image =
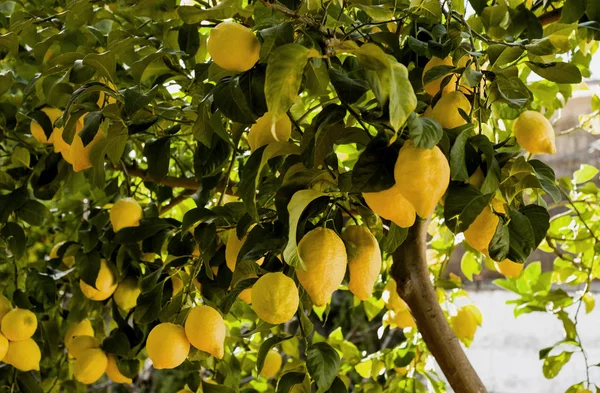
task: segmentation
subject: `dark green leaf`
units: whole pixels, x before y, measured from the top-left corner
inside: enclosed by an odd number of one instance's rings
[[[510,248],[508,258],[509,259],[514,262],[525,262],[535,247],[536,243],[535,234],[531,223],[525,215],[509,206],[509,212],[510,220],[508,226],[510,237]]]
[[[156,95],[158,91],[158,86],[154,86],[151,90],[144,94],[141,93],[139,87],[134,86],[123,90],[124,104],[123,110],[125,115],[128,117],[131,117],[141,109],[145,107],[152,102]]]
[[[408,228],[403,228],[399,226],[392,222],[389,227],[387,234],[383,237],[380,243],[382,251],[390,254],[394,253],[399,246],[403,243],[407,236],[408,232]]]
[[[276,393],[290,393],[295,386],[303,386],[308,377],[305,373],[295,372],[287,372],[281,376],[277,384]],[[301,389],[294,389],[294,391],[304,391]]]
[[[264,365],[264,362],[268,352],[275,346],[284,341],[292,338],[295,336],[272,336],[266,340],[262,343],[258,352],[256,365],[257,367],[257,371],[259,375]]]
[[[533,71],[540,76],[552,82],[559,83],[566,83],[570,84],[579,83],[582,81],[582,76],[578,67],[573,64],[562,62],[555,62],[546,64],[542,63],[529,62],[525,62],[531,69]]]
[[[585,12],[586,0],[566,0],[561,10],[560,17],[560,22],[562,23],[569,24],[577,22],[584,16]],[[591,0],[587,0],[588,2]]]
[[[39,381],[34,376],[33,372],[18,372],[16,380],[20,393],[45,393],[41,386]]]
[[[330,345],[325,342],[321,342],[312,345],[308,350],[306,365],[309,373],[314,380],[321,391],[325,391],[330,388],[337,375],[341,362],[339,355]]]
[[[147,160],[148,166],[148,173],[153,180],[159,182],[167,175],[169,168],[169,162],[171,157],[170,152],[170,137],[161,137],[156,139],[152,139],[147,142],[144,147],[144,154]]]
[[[548,230],[550,226],[550,217],[548,211],[544,207],[537,205],[529,205],[524,207],[519,210],[521,214],[525,215],[530,222],[533,230],[535,242],[534,241],[533,249],[537,248],[541,242],[545,237]]]
[[[423,149],[431,149],[440,141],[443,135],[443,130],[440,124],[435,120],[428,118],[416,116],[413,111],[408,121],[408,126],[410,138],[414,141],[416,147]]]
[[[99,130],[100,125],[104,118],[104,117],[101,111],[95,111],[87,114],[84,118],[84,126],[78,135],[81,137],[82,141],[84,147],[88,145],[94,138]]]
[[[42,226],[46,218],[50,216],[50,212],[46,206],[40,202],[36,200],[28,200],[16,211],[17,215],[22,219],[29,224],[33,226]]]
[[[27,238],[24,230],[18,224],[13,222],[8,222],[0,232],[0,234],[8,244],[9,249],[13,254],[18,261],[23,255],[26,249]]]
[[[149,324],[157,319],[161,309],[161,305],[164,282],[158,285],[157,285],[149,292],[141,294],[138,298],[134,313],[134,319],[137,324]]]
[[[145,219],[147,220],[141,220],[139,227],[127,227],[118,231],[113,239],[113,242],[119,244],[135,243],[153,236],[162,230],[169,229],[173,227],[169,221],[162,219]]]
[[[493,194],[484,195],[476,188],[468,184],[464,184],[450,183],[444,205],[444,216],[446,224],[453,232],[458,233],[466,230],[492,198]]]
[[[392,187],[395,183],[394,172],[394,168],[398,155],[398,148],[396,145],[388,146],[388,142],[384,139],[377,138],[372,141],[361,154],[352,171],[352,181],[355,192],[378,192]]]
[[[467,129],[458,135],[454,144],[451,149],[450,156],[451,180],[458,181],[462,181],[466,182],[469,178],[465,155],[466,145],[471,134],[471,129]]]
[[[504,261],[509,253],[510,247],[510,233],[508,227],[504,223],[504,219],[500,217],[498,225],[494,234],[488,246],[489,254],[490,258],[496,261]]]
[[[197,25],[193,24],[184,24],[179,28],[178,37],[178,43],[180,50],[184,51],[188,56],[190,58],[195,56],[200,46],[200,37]]]

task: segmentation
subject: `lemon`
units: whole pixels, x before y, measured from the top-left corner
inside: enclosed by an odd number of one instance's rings
[[[0,360],[1,362],[6,355],[8,350],[9,342],[7,338],[2,334],[0,332]]]
[[[90,158],[90,154],[93,147],[100,142],[105,139],[105,135],[102,129],[100,127],[91,142],[84,146],[82,138],[77,133],[74,137],[72,142],[70,151],[72,160],[71,163],[75,172],[77,172],[93,167]]]
[[[183,286],[183,280],[178,276],[180,275],[174,275],[170,277],[170,278],[172,285],[172,296],[175,296],[182,290]]]
[[[413,140],[407,140],[400,150],[395,166],[394,171],[396,182],[402,194],[414,207],[419,216],[425,218],[430,216],[438,202],[446,191],[450,181],[450,169],[449,164],[445,156],[439,148],[435,146],[431,149],[421,149],[414,146]]]
[[[548,119],[538,112],[528,110],[520,114],[513,124],[513,132],[517,141],[524,149],[533,154],[555,154],[556,152],[554,129]]]
[[[391,277],[385,286],[382,294],[382,298],[387,308],[397,313],[408,310],[408,306],[402,298],[398,295],[397,290],[397,285],[396,281]]]
[[[39,143],[46,144],[50,143],[49,139],[46,135],[43,129],[40,124],[36,120],[32,120],[30,124],[30,131],[32,135]],[[51,107],[45,107],[40,110],[45,113],[49,119],[51,124],[54,125],[55,121],[61,116],[63,112],[59,109]]]
[[[498,272],[506,277],[515,278],[519,277],[524,267],[524,263],[517,263],[509,260],[508,258],[503,261],[499,262],[494,261],[495,268]]]
[[[161,323],[154,327],[148,336],[146,343],[146,349],[148,356],[152,361],[155,369],[171,369],[177,367],[185,361],[190,349],[190,343],[186,335],[183,327],[172,323]]]
[[[94,336],[94,331],[91,324],[90,320],[86,319],[80,322],[69,327],[65,335],[64,339],[65,347],[68,349],[75,337],[82,336]]]
[[[252,68],[258,61],[260,54],[260,43],[252,31],[248,28],[240,24],[231,22],[222,22],[212,29],[209,35],[207,46],[208,53],[214,62],[220,67],[226,70],[236,72],[243,72]]]
[[[225,323],[220,313],[213,308],[208,306],[199,306],[193,308],[188,315],[185,324],[185,334],[192,345],[199,350],[209,353],[218,359],[222,359],[224,355],[224,342],[226,335],[226,328]]]
[[[347,258],[345,246],[343,242],[333,230],[326,228],[319,227],[308,232],[298,244],[298,253],[306,267],[306,272],[301,269],[296,269],[296,273],[299,281],[309,295],[313,303],[317,306],[323,306],[328,302],[332,294],[339,286],[342,282],[346,271],[347,262]]]
[[[132,383],[132,379],[125,376],[121,373],[119,369],[117,364],[116,357],[112,354],[107,354],[107,362],[106,373],[109,378],[116,383],[125,383],[130,384]]]
[[[471,104],[464,94],[458,91],[454,91],[442,97],[436,104],[431,113],[431,118],[435,120],[441,124],[443,128],[450,129],[458,127],[467,124],[467,120],[463,118],[459,111],[460,108],[469,116],[471,109]]]
[[[238,296],[242,301],[249,305],[253,304],[252,303],[252,287],[242,290]]]
[[[416,212],[414,206],[401,194],[399,185],[396,184],[390,188],[382,191],[362,194],[368,206],[378,215],[393,222],[397,225],[403,228],[408,228],[414,224],[416,217]]]
[[[63,128],[55,127],[48,141],[53,144],[55,153],[61,153],[61,154],[65,160],[71,164],[73,163],[73,160],[71,152],[71,145],[64,141],[62,134],[63,134]],[[79,118],[75,126],[75,133],[78,134],[82,130],[84,125],[82,119],[83,118]]]
[[[69,268],[73,267],[75,263],[75,256],[73,255],[67,255],[68,252],[71,247],[68,248],[63,255],[62,262]],[[65,241],[61,241],[61,242],[55,244],[51,250],[49,256],[50,259],[55,259],[59,257],[58,253],[62,245],[66,243]]]
[[[275,350],[272,349],[267,352],[262,369],[260,370],[260,374],[262,377],[269,378],[274,377],[281,368],[283,361],[282,356]]]
[[[452,66],[453,64],[452,58],[449,56],[443,59],[436,57],[431,58],[425,66],[423,70],[423,82],[427,72],[431,69],[435,67],[442,66]],[[444,75],[423,85],[424,90],[431,96],[435,96],[439,92],[441,88],[441,84],[443,80],[447,75]],[[453,75],[450,81],[444,88],[442,95],[447,94],[455,90],[456,86],[456,77],[457,76]]]
[[[292,319],[298,308],[299,302],[299,297],[298,290],[295,283],[291,278],[280,272],[265,274],[257,280],[252,289],[251,300],[254,310],[259,318],[271,324],[277,325],[288,321]]]
[[[458,310],[458,314],[450,318],[450,325],[456,336],[460,339],[472,340],[479,324],[477,316],[472,308],[468,306],[465,306]]]
[[[377,240],[366,226],[349,225],[344,231],[341,238],[347,243],[352,244],[355,248],[355,254],[348,259],[348,265],[350,276],[348,288],[351,292],[362,301],[366,300],[371,296],[375,282],[377,281],[382,264],[381,252]]]
[[[127,197],[119,200],[113,205],[110,211],[110,221],[114,231],[115,232],[127,227],[135,227],[139,226],[140,221],[143,217],[143,212],[141,207],[134,198]]]
[[[37,328],[37,316],[32,312],[25,309],[16,308],[8,312],[1,321],[1,327],[2,333],[9,341],[21,341],[32,337]]]
[[[225,252],[226,264],[229,269],[234,272],[237,264],[237,260],[239,253],[245,242],[248,236],[244,236],[241,240],[237,237],[236,230],[232,228],[229,232],[227,240]],[[257,264],[261,266],[264,261],[264,257],[256,261]]]
[[[96,282],[96,288],[89,285],[82,280],[80,280],[80,288],[84,295],[88,298],[95,301],[102,301],[110,297],[115,291],[117,287],[116,279],[113,272],[109,267],[106,261],[102,259]]]
[[[428,106],[424,112],[422,116],[426,118],[432,118],[432,116],[433,108],[430,106]]]
[[[38,345],[33,339],[29,338],[21,341],[10,341],[8,345],[8,350],[3,360],[3,362],[12,366],[21,371],[39,370],[39,363],[41,359],[41,353]]]
[[[100,91],[99,96],[99,98],[97,102],[98,107],[102,108],[106,105],[108,105],[116,103],[116,99],[111,95],[104,92],[105,91]],[[118,91],[118,88],[110,81],[102,80],[103,84],[104,83],[110,88],[115,91]]]
[[[77,359],[77,358],[81,357],[84,352],[90,349],[95,349],[100,348],[100,341],[96,338],[91,336],[85,335],[81,335],[76,337],[72,340],[67,348],[67,350],[70,356]]]
[[[258,119],[255,124],[252,125],[248,134],[248,143],[252,152],[263,146],[275,141],[286,141],[290,138],[292,125],[288,115],[283,115],[274,120],[272,114],[268,112]]]
[[[402,329],[408,328],[412,328],[416,327],[415,322],[409,310],[399,311],[398,312],[394,311],[390,311],[391,315],[391,321],[398,327]]]
[[[472,185],[478,189],[480,189],[484,182],[485,178],[485,176],[481,168],[482,167],[477,167],[477,168],[473,174],[469,177],[468,182]]]
[[[87,349],[81,353],[79,357],[76,358],[73,369],[73,376],[78,381],[85,384],[91,384],[99,380],[105,372],[108,362],[108,358],[102,349]]]
[[[0,294],[0,322],[6,314],[10,311],[12,310],[12,305],[10,301],[4,295]]]
[[[488,247],[495,233],[500,220],[494,211],[501,213],[505,213],[503,202],[498,199],[492,199],[493,212],[490,206],[485,206],[481,212],[464,232],[465,239],[469,245],[478,251],[486,255],[489,255]]]
[[[115,302],[122,310],[127,311],[136,306],[138,296],[140,295],[141,291],[138,285],[138,280],[132,277],[128,277],[120,283],[119,283],[113,295],[113,299]]]

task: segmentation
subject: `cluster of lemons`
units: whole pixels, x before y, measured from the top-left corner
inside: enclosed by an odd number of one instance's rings
[[[32,338],[37,328],[38,323],[36,315],[32,312],[28,310],[19,308],[13,308],[11,302],[4,296],[0,294],[0,361],[10,365],[21,371],[39,370],[39,363],[41,359],[41,353],[38,345]]]

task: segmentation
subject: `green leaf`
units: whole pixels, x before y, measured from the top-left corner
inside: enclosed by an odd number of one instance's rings
[[[153,101],[155,97],[158,92],[158,86],[155,86],[145,94],[140,93],[140,88],[136,86],[123,90],[123,94],[124,102],[123,111],[125,115],[130,118],[136,113],[140,110],[145,107]]]
[[[226,117],[236,122],[244,124],[251,124],[255,122],[256,117],[253,113],[240,84],[240,78],[237,76],[232,78],[228,77],[221,79],[212,91],[214,99],[214,106],[220,110]]]
[[[27,242],[27,238],[25,232],[21,226],[16,223],[12,222],[8,222],[0,232],[0,234],[8,244],[8,247],[18,261],[22,257],[26,249]]]
[[[101,265],[101,261],[100,257],[97,252],[84,253],[80,249],[76,255],[76,268],[80,279],[86,283],[94,288],[96,287],[96,280],[98,276],[100,269]]]
[[[552,379],[556,377],[562,369],[565,364],[569,362],[572,352],[562,352],[561,354],[554,356],[548,356],[544,361],[542,369],[544,376],[548,379]]]
[[[394,185],[396,181],[394,175],[394,167],[398,157],[399,150],[397,145],[388,146],[388,142],[384,139],[378,138],[371,141],[364,151],[360,155],[352,171],[352,183],[355,192],[376,192],[388,189]]]
[[[423,149],[431,149],[441,141],[443,134],[443,130],[440,124],[435,120],[428,118],[416,116],[413,112],[409,118],[408,125],[410,139],[414,141],[416,147]]]
[[[473,275],[477,275],[481,273],[482,270],[482,266],[480,262],[478,257],[473,253],[469,252],[465,252],[461,260],[461,270],[465,276],[469,281],[473,281]]]
[[[494,194],[488,194],[484,195],[476,188],[468,184],[462,184],[450,183],[444,205],[444,216],[446,224],[455,234],[466,230],[469,226],[481,212],[489,203]]]
[[[504,76],[499,76],[497,80],[494,82],[498,92],[503,100],[514,107],[521,108],[527,105],[531,99],[531,95],[525,84],[517,77],[508,78]]]
[[[288,242],[283,253],[284,259],[288,265],[305,270],[305,265],[298,253],[297,242],[296,240],[298,223],[301,216],[304,211],[309,204],[318,198],[328,196],[320,191],[309,189],[307,190],[300,190],[293,195],[288,205],[289,217],[289,227]]]
[[[389,104],[390,120],[390,124],[395,131],[398,131],[404,124],[412,112],[416,109],[417,103],[417,99],[409,79],[408,76],[408,70],[403,64],[397,63],[393,63],[391,66],[391,80],[392,86],[390,90],[390,100]]]
[[[307,375],[305,373],[297,372],[287,372],[281,376],[277,384],[276,393],[288,393],[293,391],[295,393],[311,393],[310,382]]]
[[[12,85],[14,80],[13,73],[11,72],[7,72],[3,74],[0,74],[0,96],[1,96],[10,89]]]
[[[539,160],[529,160],[528,163],[533,170],[539,182],[541,187],[547,194],[551,196],[554,202],[559,202],[562,197],[559,189],[556,184],[556,180],[554,170],[546,164]]]
[[[5,47],[8,51],[8,55],[12,55],[14,56],[18,54],[19,48],[19,36],[13,32],[8,33],[0,36],[0,47]]]
[[[231,18],[241,9],[242,1],[240,0],[225,0],[220,2],[214,7],[206,9],[202,9],[192,6],[179,6],[177,10],[179,16],[184,23],[189,24],[196,24],[209,19],[221,20]]]
[[[469,178],[465,155],[466,145],[471,135],[471,129],[469,128],[460,133],[451,149],[450,156],[451,180],[456,181],[461,181],[466,182]]]
[[[529,221],[533,230],[534,238],[534,242],[533,249],[537,248],[542,241],[545,237],[550,226],[550,217],[548,211],[544,207],[537,205],[528,205],[522,208],[518,211],[525,216]]]
[[[30,164],[30,154],[28,149],[24,147],[18,146],[14,149],[14,150],[11,155],[11,163],[17,166],[22,166],[26,168],[29,168]]]
[[[569,24],[577,22],[584,16],[585,12],[586,0],[566,0],[565,3],[561,9],[560,18],[561,23]]]
[[[148,163],[148,173],[153,180],[160,182],[167,174],[169,169],[170,155],[170,137],[161,137],[156,139],[152,139],[147,142],[144,147],[144,154]]]
[[[582,81],[582,76],[578,67],[573,64],[562,62],[555,62],[546,64],[544,63],[537,63],[529,61],[525,63],[537,74],[543,78],[556,83],[566,83],[570,84],[579,83]]]
[[[16,380],[20,393],[44,393],[44,391],[37,380],[32,372],[18,372]]]
[[[442,66],[437,66],[430,69],[423,75],[423,83],[424,85],[435,80],[443,77],[453,72],[455,67],[451,65],[440,65]]]
[[[266,340],[262,343],[258,352],[256,364],[257,368],[257,372],[260,373],[264,365],[264,362],[268,352],[275,346],[282,342],[290,339],[295,336],[272,336]]]
[[[575,184],[581,184],[589,181],[595,178],[599,171],[596,167],[588,164],[581,164],[579,169],[573,173],[573,180]]]
[[[169,221],[162,219],[152,218],[154,219],[143,219],[138,227],[127,227],[120,230],[116,233],[113,242],[119,244],[126,244],[138,242],[153,236],[159,232],[173,227]]]
[[[403,243],[407,236],[408,232],[408,228],[403,228],[399,226],[392,222],[386,235],[382,239],[380,243],[382,251],[390,254],[394,253],[399,246]]]
[[[209,383],[204,380],[202,380],[202,392],[205,393],[234,393],[237,391],[229,387],[221,384],[217,384]]]
[[[510,247],[510,233],[507,226],[504,223],[504,219],[500,217],[500,220],[498,224],[495,232],[488,246],[488,249],[490,258],[496,261],[504,261],[509,253]]]
[[[347,393],[348,391],[347,387],[341,379],[340,377],[336,376],[331,386],[327,391],[326,393]]]
[[[510,237],[510,248],[508,256],[509,259],[514,262],[525,262],[535,247],[536,243],[535,234],[530,221],[525,215],[509,206],[509,212],[510,220],[508,226]]]
[[[382,108],[388,100],[392,84],[392,73],[390,63],[390,59],[380,47],[371,43],[366,43],[354,52],[360,65],[364,69],[366,78],[378,101]]]
[[[40,202],[36,200],[28,200],[16,211],[17,215],[22,219],[29,224],[33,226],[42,226],[44,223],[47,217],[50,217],[50,212],[46,206]]]
[[[320,342],[311,346],[308,350],[306,365],[309,373],[316,383],[320,392],[327,391],[331,386],[337,375],[341,362],[340,358],[336,350],[334,349],[328,344],[324,342]]]
[[[184,24],[179,28],[178,37],[178,43],[180,50],[184,51],[188,56],[190,58],[195,56],[200,46],[200,36],[198,31],[198,27],[194,24]]]
[[[303,71],[306,64],[311,55],[311,50],[299,44],[293,43],[280,46],[274,50],[269,58],[267,66],[265,86],[265,95],[269,111],[274,118],[286,113],[298,97],[298,93],[302,80]]]
[[[285,23],[277,24],[271,27],[265,29],[261,29],[258,33],[262,39],[260,59],[267,59],[274,49],[280,46],[294,42],[294,27],[292,23],[286,22]]]
[[[84,65],[90,66],[110,81],[116,81],[116,61],[115,54],[110,50],[100,54],[94,53],[90,53],[84,57],[82,61]]]
[[[365,80],[358,78],[353,78],[352,75],[342,68],[334,65],[328,69],[329,76],[332,84],[337,92],[338,96],[343,103],[352,104],[359,100],[369,89],[369,85]]]
[[[82,141],[84,147],[88,145],[94,138],[99,130],[100,125],[104,117],[101,111],[94,111],[87,114],[84,119],[84,126],[78,135],[81,137]]]
[[[138,297],[136,306],[133,314],[135,322],[139,324],[149,324],[157,319],[161,309],[161,305],[164,282],[154,287],[151,291],[142,294]]]

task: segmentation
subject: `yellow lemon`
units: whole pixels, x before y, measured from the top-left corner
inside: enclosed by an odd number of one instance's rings
[[[396,184],[390,188],[379,192],[363,193],[363,196],[368,206],[378,215],[393,222],[397,225],[403,228],[408,228],[414,224],[416,217],[416,212],[414,206],[401,194],[399,186]]]
[[[494,264],[498,272],[506,277],[515,278],[519,277],[524,267],[524,263],[517,263],[509,260],[508,258],[503,261],[499,262],[494,261]]]
[[[70,249],[71,249],[71,245],[65,252],[63,255],[62,262],[69,268],[73,267],[75,263],[75,256],[73,255],[66,255],[68,254]],[[66,241],[62,241],[60,242],[55,244],[51,250],[49,256],[50,259],[55,259],[59,257],[58,253],[62,245],[66,243]]]
[[[414,207],[419,216],[425,218],[430,216],[434,210],[438,202],[446,191],[450,181],[450,169],[449,164],[445,156],[439,148],[435,146],[431,149],[421,149],[414,146],[413,140],[407,140],[400,150],[394,169],[396,184],[399,188],[402,194]]]
[[[82,280],[80,280],[80,288],[84,295],[88,298],[95,301],[103,301],[110,297],[115,291],[117,287],[116,279],[113,272],[109,267],[106,261],[102,258],[99,272],[96,281],[96,288],[89,285]]]
[[[412,315],[408,309],[405,310],[396,312],[397,311],[390,311],[392,315],[391,316],[391,321],[397,326],[402,329],[409,328],[415,328],[416,324]]]
[[[6,355],[8,350],[9,342],[7,338],[4,335],[0,333],[0,361],[2,361]]]
[[[86,335],[81,335],[76,337],[72,340],[67,348],[68,354],[72,357],[77,359],[77,358],[81,357],[83,353],[89,349],[95,349],[100,348],[100,341],[94,337]]]
[[[132,277],[128,277],[120,283],[119,283],[113,295],[113,299],[115,302],[122,310],[127,311],[136,306],[137,300],[142,290],[138,286],[138,280]]]
[[[366,300],[371,296],[375,282],[376,282],[380,272],[382,264],[381,252],[377,240],[367,227],[354,225],[350,225],[344,231],[341,238],[347,243],[352,244],[355,248],[355,254],[348,258],[348,265],[350,276],[348,288],[351,292],[361,300]]]
[[[456,336],[460,339],[472,340],[475,334],[477,327],[480,323],[477,316],[474,311],[472,307],[466,306],[458,310],[458,314],[450,318],[450,325]]]
[[[441,124],[443,128],[450,129],[458,127],[467,124],[467,120],[463,118],[459,111],[459,109],[463,110],[469,116],[471,109],[471,104],[464,94],[458,91],[454,91],[442,97],[436,104],[431,113],[431,118],[435,120]]]
[[[556,154],[555,137],[554,130],[551,124],[545,116],[538,112],[528,110],[520,114],[513,124],[513,133],[519,145],[532,154]]]
[[[37,328],[37,318],[35,314],[29,310],[16,308],[8,312],[1,321],[1,327],[2,333],[9,341],[21,341],[32,337]]]
[[[110,211],[110,219],[114,232],[117,232],[122,229],[128,227],[135,227],[139,226],[140,221],[143,217],[143,212],[141,207],[134,198],[127,197],[119,200],[113,205]]]
[[[40,143],[45,144],[50,143],[49,139],[46,135],[43,129],[40,124],[36,120],[32,120],[30,124],[30,131],[33,137]],[[51,124],[54,125],[54,122],[61,116],[63,112],[59,109],[51,107],[45,107],[40,110],[45,113],[49,119]]]
[[[504,205],[502,201],[498,199],[493,199],[492,202],[493,211],[488,204],[469,226],[464,232],[465,239],[469,245],[478,251],[486,255],[489,255],[488,247],[495,233],[500,220],[498,216],[494,212],[505,213]]]
[[[0,294],[0,322],[6,314],[10,311],[12,310],[12,305],[10,301],[4,295]]]
[[[237,260],[239,253],[245,242],[248,236],[244,236],[241,240],[237,237],[236,230],[234,229],[229,231],[229,234],[227,240],[225,252],[226,264],[229,269],[234,272],[237,264]],[[256,261],[257,264],[261,266],[264,261],[264,257]]]
[[[481,168],[482,167],[477,167],[477,168],[473,174],[469,177],[468,182],[472,185],[478,189],[480,189],[483,184],[485,180],[485,176]]]
[[[250,305],[252,304],[252,289],[251,287],[243,290],[241,292],[238,296],[239,298],[247,304]]]
[[[75,337],[82,336],[94,336],[94,331],[92,326],[90,320],[86,319],[80,322],[69,327],[65,335],[64,339],[65,347],[68,349]]]
[[[259,278],[253,286],[251,296],[251,300],[254,310],[259,318],[271,324],[277,325],[288,321],[292,319],[298,308],[299,302],[299,297],[298,290],[294,282],[291,278],[280,272],[268,273]]]
[[[172,296],[176,296],[183,288],[183,281],[178,275],[174,275],[170,277],[172,285],[173,290],[172,291]]]
[[[72,161],[71,163],[75,172],[77,172],[93,167],[90,158],[90,154],[93,147],[100,142],[105,139],[105,135],[102,129],[100,127],[91,142],[84,146],[82,138],[77,133],[74,137],[71,146],[70,150]]]
[[[443,59],[436,57],[431,58],[425,66],[423,70],[423,81],[428,71],[435,67],[442,66],[452,66],[453,64],[452,58],[449,56]],[[426,84],[424,82],[423,87],[424,89],[429,95],[434,96],[439,92],[441,88],[441,84],[443,80],[447,75],[443,76],[433,80]],[[453,76],[448,84],[444,88],[442,95],[449,93],[455,90],[456,86],[456,76]]]
[[[317,306],[322,306],[326,304],[335,290],[337,289],[342,282],[346,271],[347,263],[347,258],[345,246],[343,242],[333,230],[320,227],[307,232],[298,244],[298,253],[306,267],[306,272],[299,268],[295,270],[300,283],[308,293],[313,303]]]
[[[21,371],[39,370],[39,363],[41,359],[41,353],[38,345],[32,338],[20,341],[9,341],[8,350],[3,360],[3,362],[12,366]]]
[[[391,277],[385,286],[382,294],[382,298],[387,308],[397,313],[408,310],[408,306],[402,298],[398,295],[397,290],[397,285],[396,281]]]
[[[113,382],[118,383],[125,383],[130,384],[132,383],[132,379],[125,376],[121,373],[118,367],[116,357],[112,354],[107,354],[107,360],[106,374]]]
[[[248,142],[252,151],[254,151],[260,147],[275,141],[286,141],[290,138],[292,125],[288,115],[283,115],[274,120],[272,114],[268,112],[258,119],[255,124],[252,125],[248,134]]]
[[[190,349],[190,343],[182,326],[171,323],[161,323],[154,327],[148,336],[146,344],[146,349],[148,356],[152,361],[155,369],[171,369],[177,367],[185,361]]]
[[[209,353],[219,359],[222,359],[224,355],[224,342],[226,335],[226,328],[225,323],[220,313],[213,308],[208,306],[197,306],[192,309],[188,315],[185,324],[185,334],[192,345],[199,350]]]
[[[207,45],[208,52],[213,61],[220,67],[226,70],[236,72],[243,72],[252,68],[258,61],[260,54],[260,43],[252,31],[248,28],[240,24],[231,22],[221,22],[214,28],[210,32]]]
[[[432,116],[433,108],[430,106],[428,106],[424,112],[422,116],[428,118],[432,118]]]
[[[101,378],[107,368],[108,360],[106,355],[103,350],[94,348],[96,349],[88,349],[82,352],[79,357],[76,358],[73,369],[73,376],[78,381],[85,384],[92,384]]]
[[[262,377],[269,378],[273,377],[277,374],[281,367],[283,362],[282,356],[275,350],[272,349],[267,352],[262,369],[260,370],[260,374]]]

